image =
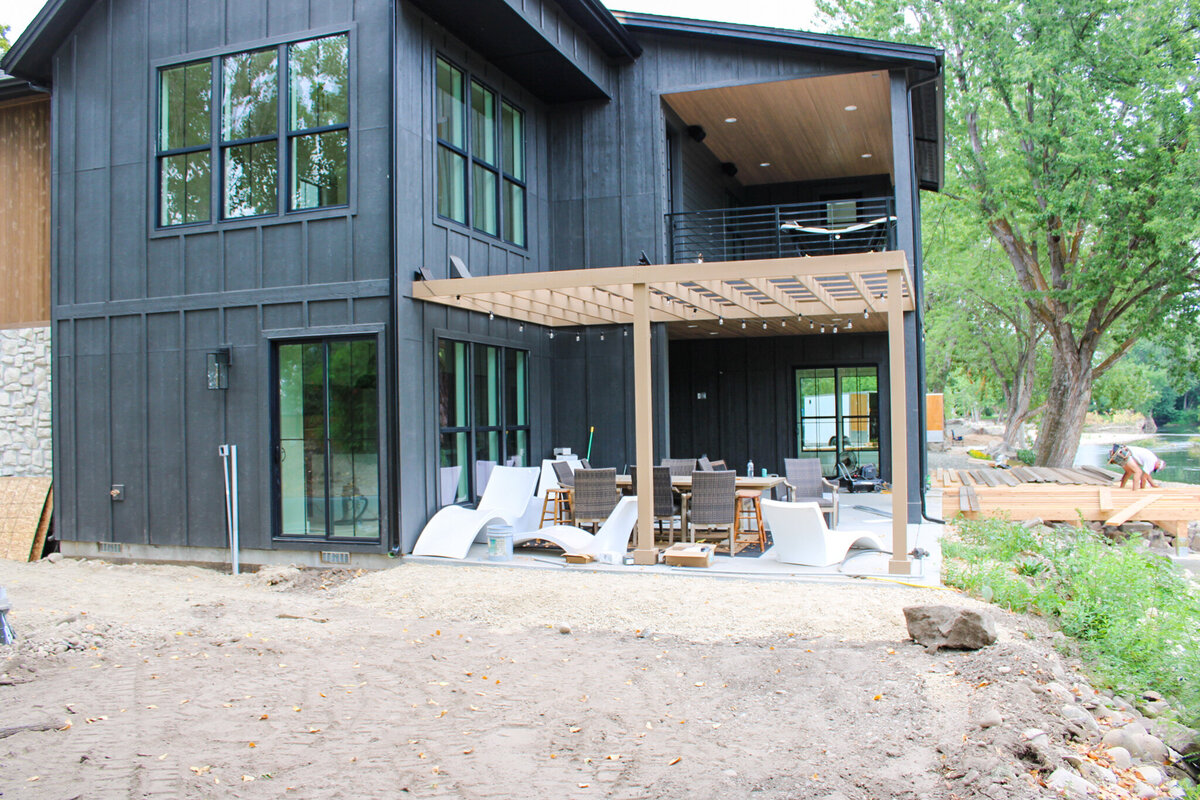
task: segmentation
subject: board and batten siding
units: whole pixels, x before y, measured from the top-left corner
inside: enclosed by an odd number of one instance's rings
[[[0,296],[0,328],[20,328],[47,324],[50,317],[50,104],[48,95],[40,95],[0,102],[0,283],[5,287]]]
[[[226,542],[222,467],[216,446],[226,442],[239,445],[241,537],[246,548],[272,548],[271,368],[272,337],[386,331],[390,316],[391,243],[389,161],[390,76],[387,69],[389,12],[387,3],[207,0],[163,3],[152,0],[97,0],[54,56],[54,276],[53,287],[55,435],[58,533],[64,539],[223,548]],[[351,206],[262,218],[167,229],[155,229],[154,84],[157,64],[198,54],[230,52],[333,30],[351,31]],[[206,353],[225,345],[233,349],[228,391],[206,389]],[[389,462],[385,437],[380,479],[387,486]],[[124,485],[124,501],[109,499],[113,484]],[[384,519],[392,511],[387,497],[382,499]]]

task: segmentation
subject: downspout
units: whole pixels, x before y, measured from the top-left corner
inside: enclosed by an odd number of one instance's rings
[[[915,264],[914,279],[919,276],[921,292],[914,305],[916,318],[917,344],[918,431],[920,436],[926,436],[926,385],[923,304],[925,289],[923,277],[923,242],[919,224],[914,232],[918,244],[914,249]],[[922,440],[919,447],[920,505],[922,519],[937,524],[945,524],[944,520],[930,517],[927,511],[926,499],[928,466],[927,451],[927,441]],[[907,90],[909,142],[915,142],[913,119],[913,93],[915,89],[936,81],[942,76],[942,69],[940,64],[934,75],[909,86]],[[919,210],[919,184],[914,173],[912,184],[912,207]],[[912,168],[915,174],[915,147]]]
[[[386,428],[389,444],[386,451],[389,455],[388,480],[390,498],[389,525],[390,531],[388,557],[399,557],[402,546],[400,527],[398,471],[395,467],[399,462],[398,453],[394,452],[399,440],[395,425],[397,368],[396,335],[399,299],[397,291],[398,250],[396,240],[396,177],[398,161],[396,126],[397,93],[395,40],[397,35],[397,0],[389,4],[388,54],[389,68],[389,117],[388,128],[390,165],[388,174],[389,248],[390,267],[389,272],[389,324],[385,336],[387,379]]]

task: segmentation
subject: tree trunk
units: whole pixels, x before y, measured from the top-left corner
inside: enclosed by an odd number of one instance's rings
[[[1038,466],[1057,467],[1072,467],[1090,402],[1094,378],[1090,348],[1085,348],[1083,353],[1056,341],[1053,350],[1051,381],[1038,437],[1036,462]]]
[[[1031,414],[1032,397],[1036,377],[1037,355],[1037,337],[1026,345],[1018,361],[1006,398],[1007,407],[1003,440],[1003,447],[1014,451],[1024,446],[1023,423]]]

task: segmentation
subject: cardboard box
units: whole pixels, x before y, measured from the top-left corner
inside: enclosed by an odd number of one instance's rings
[[[573,564],[586,564],[595,560],[593,556],[589,554],[574,554],[566,553],[564,556],[566,562]]]
[[[674,544],[664,551],[664,559],[667,564],[673,566],[700,567],[709,567],[712,563],[716,545],[711,544],[681,543]]]

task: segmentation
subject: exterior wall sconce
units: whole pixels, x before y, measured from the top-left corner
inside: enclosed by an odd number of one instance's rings
[[[226,347],[207,353],[207,388],[211,390],[227,390],[229,370],[231,363],[231,348]]]

